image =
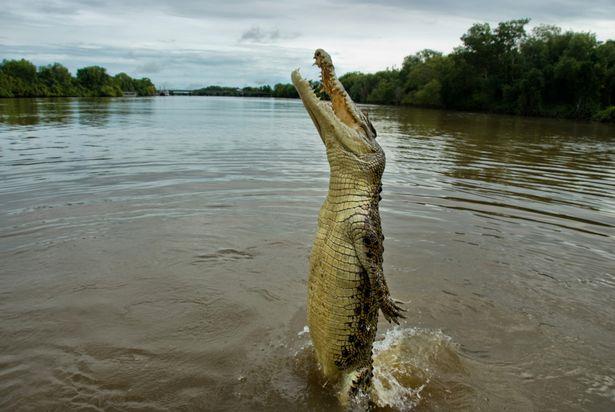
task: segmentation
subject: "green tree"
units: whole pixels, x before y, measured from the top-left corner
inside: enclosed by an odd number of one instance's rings
[[[387,70],[385,71],[377,72],[373,78],[376,83],[367,97],[366,102],[370,103],[387,104],[395,105],[401,103],[401,94],[402,90],[399,81],[399,71],[395,70]]]
[[[131,77],[125,73],[121,72],[114,76],[114,80],[117,87],[123,92],[136,92],[135,87],[135,80]]]
[[[349,72],[339,78],[339,79],[351,97],[356,102],[366,102],[369,95],[372,89],[375,85],[374,79],[374,75],[370,74],[365,74],[358,72]]]
[[[499,23],[496,29],[491,29],[489,23],[475,24],[461,38],[463,45],[453,52],[453,66],[449,75],[449,81],[445,83],[445,87],[454,87],[457,83],[462,87],[445,98],[448,103],[452,103],[456,106],[467,107],[472,109],[502,111],[510,111],[516,102],[508,100],[510,93],[506,93],[518,78],[521,71],[520,60],[520,47],[526,37],[525,26],[529,21],[527,18]],[[463,76],[467,79],[463,82],[459,82]]]
[[[122,92],[112,79],[106,72],[105,68],[98,66],[91,66],[83,68],[77,70],[77,80],[82,87],[86,90],[85,94],[92,96],[113,97],[122,95]]]
[[[5,74],[1,71],[0,72],[0,98],[14,97],[12,90],[11,79]]]
[[[517,95],[517,106],[516,113],[527,115],[540,115],[543,111],[543,100],[544,86],[545,84],[542,72],[536,68],[532,68],[523,76],[519,83]]]
[[[44,91],[38,81],[36,74],[36,67],[30,62],[24,59],[19,60],[4,60],[0,66],[0,70],[4,75],[5,79],[10,83],[10,94],[17,97],[34,97],[44,95]]]
[[[287,98],[299,98],[298,94],[295,88],[292,84],[283,84],[279,83],[275,84],[272,92],[272,97]]]
[[[24,59],[19,60],[5,60],[3,61],[1,70],[7,75],[14,78],[27,82],[34,83],[36,80],[36,67],[30,62]]]
[[[59,63],[55,63],[50,65],[39,67],[37,76],[39,80],[46,88],[48,96],[74,96],[79,94],[76,88],[74,79],[68,69]]]
[[[603,80],[600,88],[601,100],[602,106],[608,106],[615,105],[615,41],[609,39],[608,41],[598,46],[597,52],[601,73]]]
[[[134,89],[137,93],[138,96],[152,96],[156,94],[156,89],[152,81],[148,78],[143,78],[139,79],[133,80]]]
[[[442,85],[441,81],[443,74],[446,69],[447,59],[442,53],[432,50],[426,49],[414,55],[407,56],[404,60],[400,74],[403,85],[403,95],[402,102],[403,104],[433,107],[442,107],[442,98],[441,93]]]

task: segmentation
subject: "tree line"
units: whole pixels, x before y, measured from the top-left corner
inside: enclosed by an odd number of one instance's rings
[[[244,87],[242,88],[218,86],[214,85],[191,91],[191,95],[220,96],[232,96],[255,97],[299,98],[296,90],[292,84],[285,84],[277,83],[273,88],[268,85],[257,87]]]
[[[417,106],[538,116],[615,121],[615,41],[599,42],[594,34],[568,31],[564,32],[558,27],[544,25],[536,27],[529,34],[525,28],[530,19],[519,19],[499,23],[495,28],[486,23],[474,24],[461,38],[462,44],[448,55],[427,49],[406,57],[400,69],[394,68],[369,74],[353,72],[341,76],[340,80],[355,102],[364,103]]]
[[[126,92],[135,93],[139,96],[150,96],[156,94],[156,88],[149,78],[134,79],[125,73],[120,73],[114,76],[109,75],[104,67],[96,66],[91,66],[78,69],[74,77],[65,66],[58,63],[38,67],[24,59],[19,60],[3,60],[0,64],[0,97],[64,97],[68,96],[85,97],[112,97],[121,96]]]

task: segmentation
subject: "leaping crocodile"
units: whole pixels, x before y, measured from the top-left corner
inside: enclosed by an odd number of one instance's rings
[[[315,63],[321,70],[322,86],[332,101],[321,101],[314,92],[309,82],[302,78],[298,70],[292,71],[292,81],[325,146],[330,169],[330,178],[328,194],[319,214],[317,235],[311,253],[308,286],[308,325],[318,361],[326,378],[342,384],[340,395],[343,401],[360,391],[368,392],[373,374],[372,347],[376,333],[379,308],[389,322],[403,318],[400,302],[391,298],[383,273],[383,239],[379,210],[382,189],[381,180],[385,165],[385,154],[376,140],[376,132],[365,111],[359,111],[336,76],[330,56],[323,49],[317,49],[314,56]]]

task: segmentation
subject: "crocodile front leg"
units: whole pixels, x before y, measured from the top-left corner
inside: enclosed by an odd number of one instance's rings
[[[400,306],[402,302],[391,297],[387,283],[382,269],[383,255],[383,238],[380,226],[379,216],[367,216],[361,219],[355,220],[351,226],[351,235],[353,242],[356,255],[364,270],[368,274],[372,292],[375,294],[377,304],[382,312],[387,321],[399,324],[399,319],[406,317],[401,313],[406,311]]]

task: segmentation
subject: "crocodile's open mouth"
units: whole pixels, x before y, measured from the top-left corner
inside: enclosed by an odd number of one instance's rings
[[[323,141],[327,144],[325,135],[329,129],[340,143],[348,149],[356,153],[364,153],[373,151],[372,143],[377,135],[366,114],[357,109],[354,103],[336,76],[330,56],[323,49],[317,49],[314,56],[315,64],[321,69],[321,80],[323,89],[330,98],[330,101],[324,101],[318,98],[309,82],[302,78],[298,70],[293,71],[291,77],[294,84]]]

